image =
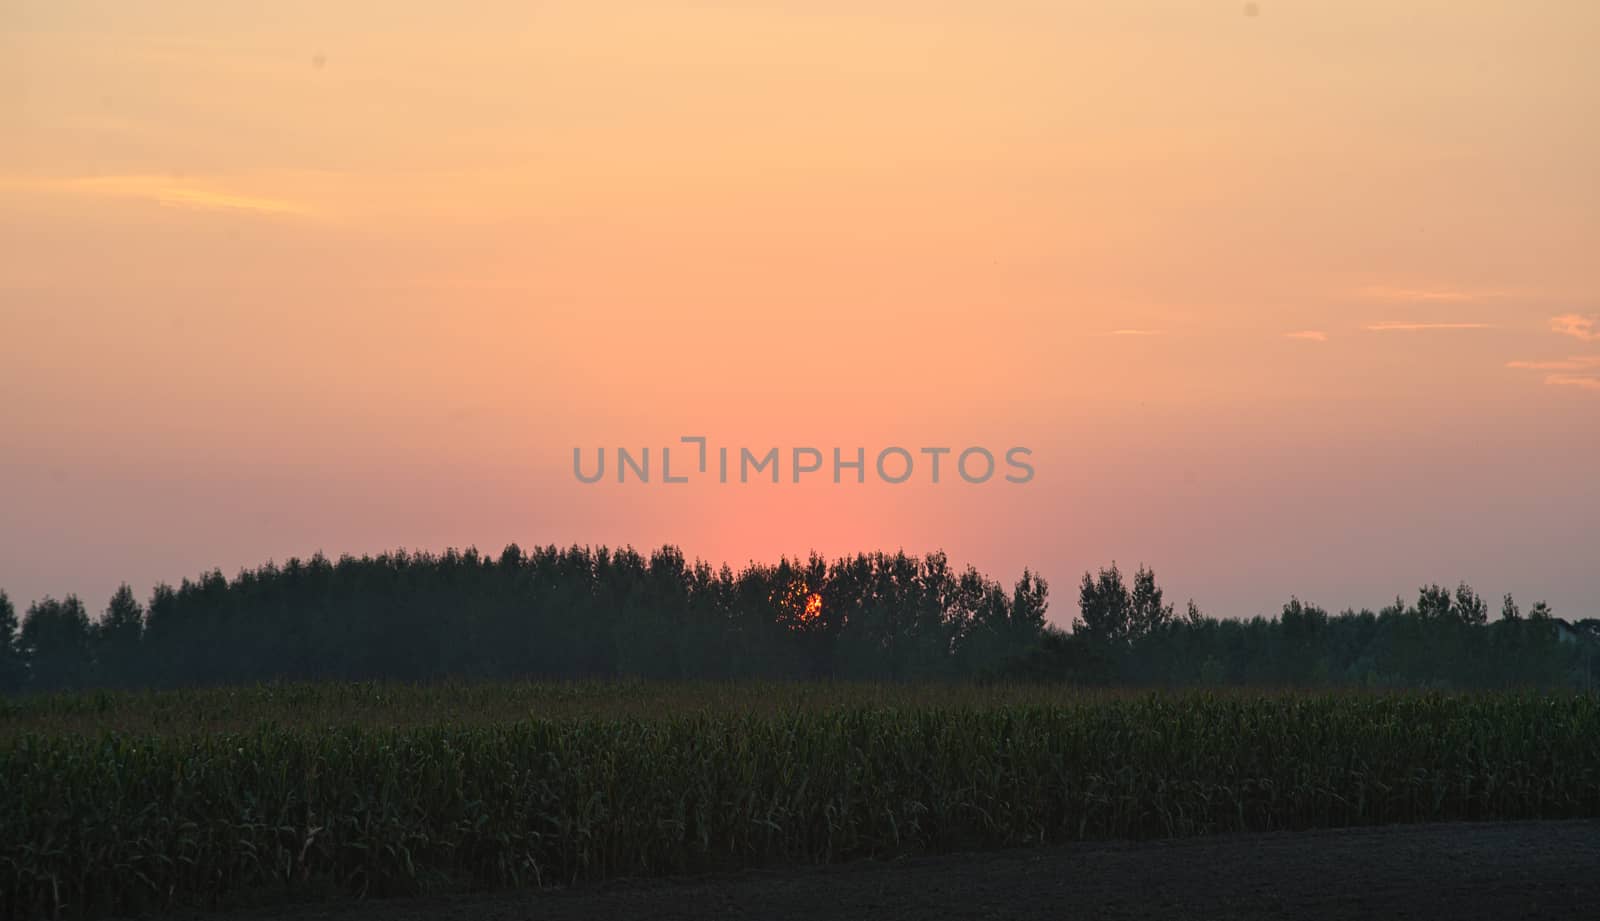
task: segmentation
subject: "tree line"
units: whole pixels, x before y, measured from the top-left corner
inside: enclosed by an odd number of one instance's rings
[[[217,570],[174,587],[160,584],[143,607],[124,585],[99,618],[91,618],[79,598],[45,599],[32,605],[18,628],[9,602],[0,602],[0,637],[9,688],[184,686],[267,681],[540,677],[755,678],[849,677],[892,680],[955,677],[994,668],[1031,648],[1043,631],[1047,592],[1045,582],[1027,571],[1009,590],[970,567],[958,572],[943,555],[865,554],[828,561],[820,557],[715,569],[668,546],[644,556],[632,549],[540,547],[528,552],[513,544],[497,556],[461,551],[297,560],[243,571],[230,580]]]
[[[1048,585],[1027,569],[1009,589],[972,568],[955,569],[944,555],[866,554],[827,560],[819,556],[716,570],[668,545],[645,556],[630,548],[542,547],[527,551],[513,544],[496,557],[470,550],[272,562],[229,579],[216,570],[176,586],[158,585],[143,605],[124,584],[95,617],[76,596],[33,602],[20,620],[11,601],[0,591],[0,692],[122,687],[173,687],[292,680],[397,680],[636,677],[657,679],[832,678],[884,680],[1021,679],[1108,685],[1421,686],[1456,687],[1583,684],[1593,681],[1600,622],[1565,623],[1541,602],[1524,615],[1508,595],[1493,622],[1486,603],[1469,588],[1423,587],[1415,603],[1334,615],[1293,598],[1277,617],[1236,620],[1205,616],[1192,602],[1178,615],[1147,567],[1127,579],[1116,565],[1084,576],[1071,632],[1047,624]]]
[[[1490,617],[1490,604],[1464,582],[1452,590],[1436,584],[1421,586],[1413,603],[1398,597],[1379,611],[1346,609],[1336,614],[1293,597],[1274,618],[1222,619],[1205,616],[1191,599],[1180,614],[1165,598],[1151,570],[1139,567],[1130,584],[1116,565],[1081,578],[1078,614],[1071,633],[1047,629],[1034,649],[1006,669],[1011,677],[1116,685],[1484,688],[1526,686],[1594,687],[1600,684],[1600,619],[1562,621],[1543,600],[1525,611],[1509,593],[1502,598],[1498,618]]]

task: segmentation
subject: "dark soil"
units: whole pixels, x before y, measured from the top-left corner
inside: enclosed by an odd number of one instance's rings
[[[874,919],[1200,919],[1600,919],[1600,821],[1423,825],[1294,833],[1274,833],[1132,843],[1096,843],[827,867],[766,870],[673,880],[627,881],[580,889],[322,905],[237,913],[228,919],[283,917],[303,921],[609,921],[613,919]]]

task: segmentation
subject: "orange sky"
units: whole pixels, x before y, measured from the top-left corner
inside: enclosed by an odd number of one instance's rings
[[[1600,4],[1466,0],[1243,3],[843,0],[730,3],[383,3],[13,0],[0,10],[0,580],[17,601],[77,591],[97,610],[122,578],[136,586],[297,555],[468,545],[673,542],[719,563],[808,551],[941,548],[1008,581],[1030,565],[1055,582],[1057,620],[1071,616],[1077,573],[1109,560],[1152,563],[1169,591],[1222,615],[1269,613],[1291,593],[1332,606],[1378,605],[1424,581],[1468,580],[1486,593],[1549,598],[1561,615],[1600,615],[1600,181]],[[663,445],[693,433],[728,446],[1031,446],[1038,474],[1030,484],[582,486],[571,475],[572,447]]]

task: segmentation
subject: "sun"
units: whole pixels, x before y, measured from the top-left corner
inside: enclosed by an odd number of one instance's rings
[[[820,620],[822,612],[822,598],[820,594],[815,592],[811,592],[806,596],[804,606],[799,615],[801,623],[807,625],[815,623]]]
[[[822,606],[822,595],[811,589],[803,578],[794,578],[775,600],[781,611],[783,618],[793,630],[804,630],[821,624]]]

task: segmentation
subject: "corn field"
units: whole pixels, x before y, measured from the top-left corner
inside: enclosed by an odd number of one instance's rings
[[[1549,694],[1090,694],[1015,688],[688,687],[523,685],[446,688],[322,686],[25,699],[0,708],[0,912],[15,918],[91,916],[348,896],[373,897],[474,888],[562,886],[601,879],[1070,841],[1444,820],[1600,817],[1600,698]],[[431,701],[430,719],[405,719],[408,704]],[[480,714],[476,720],[451,718],[453,708]]]

